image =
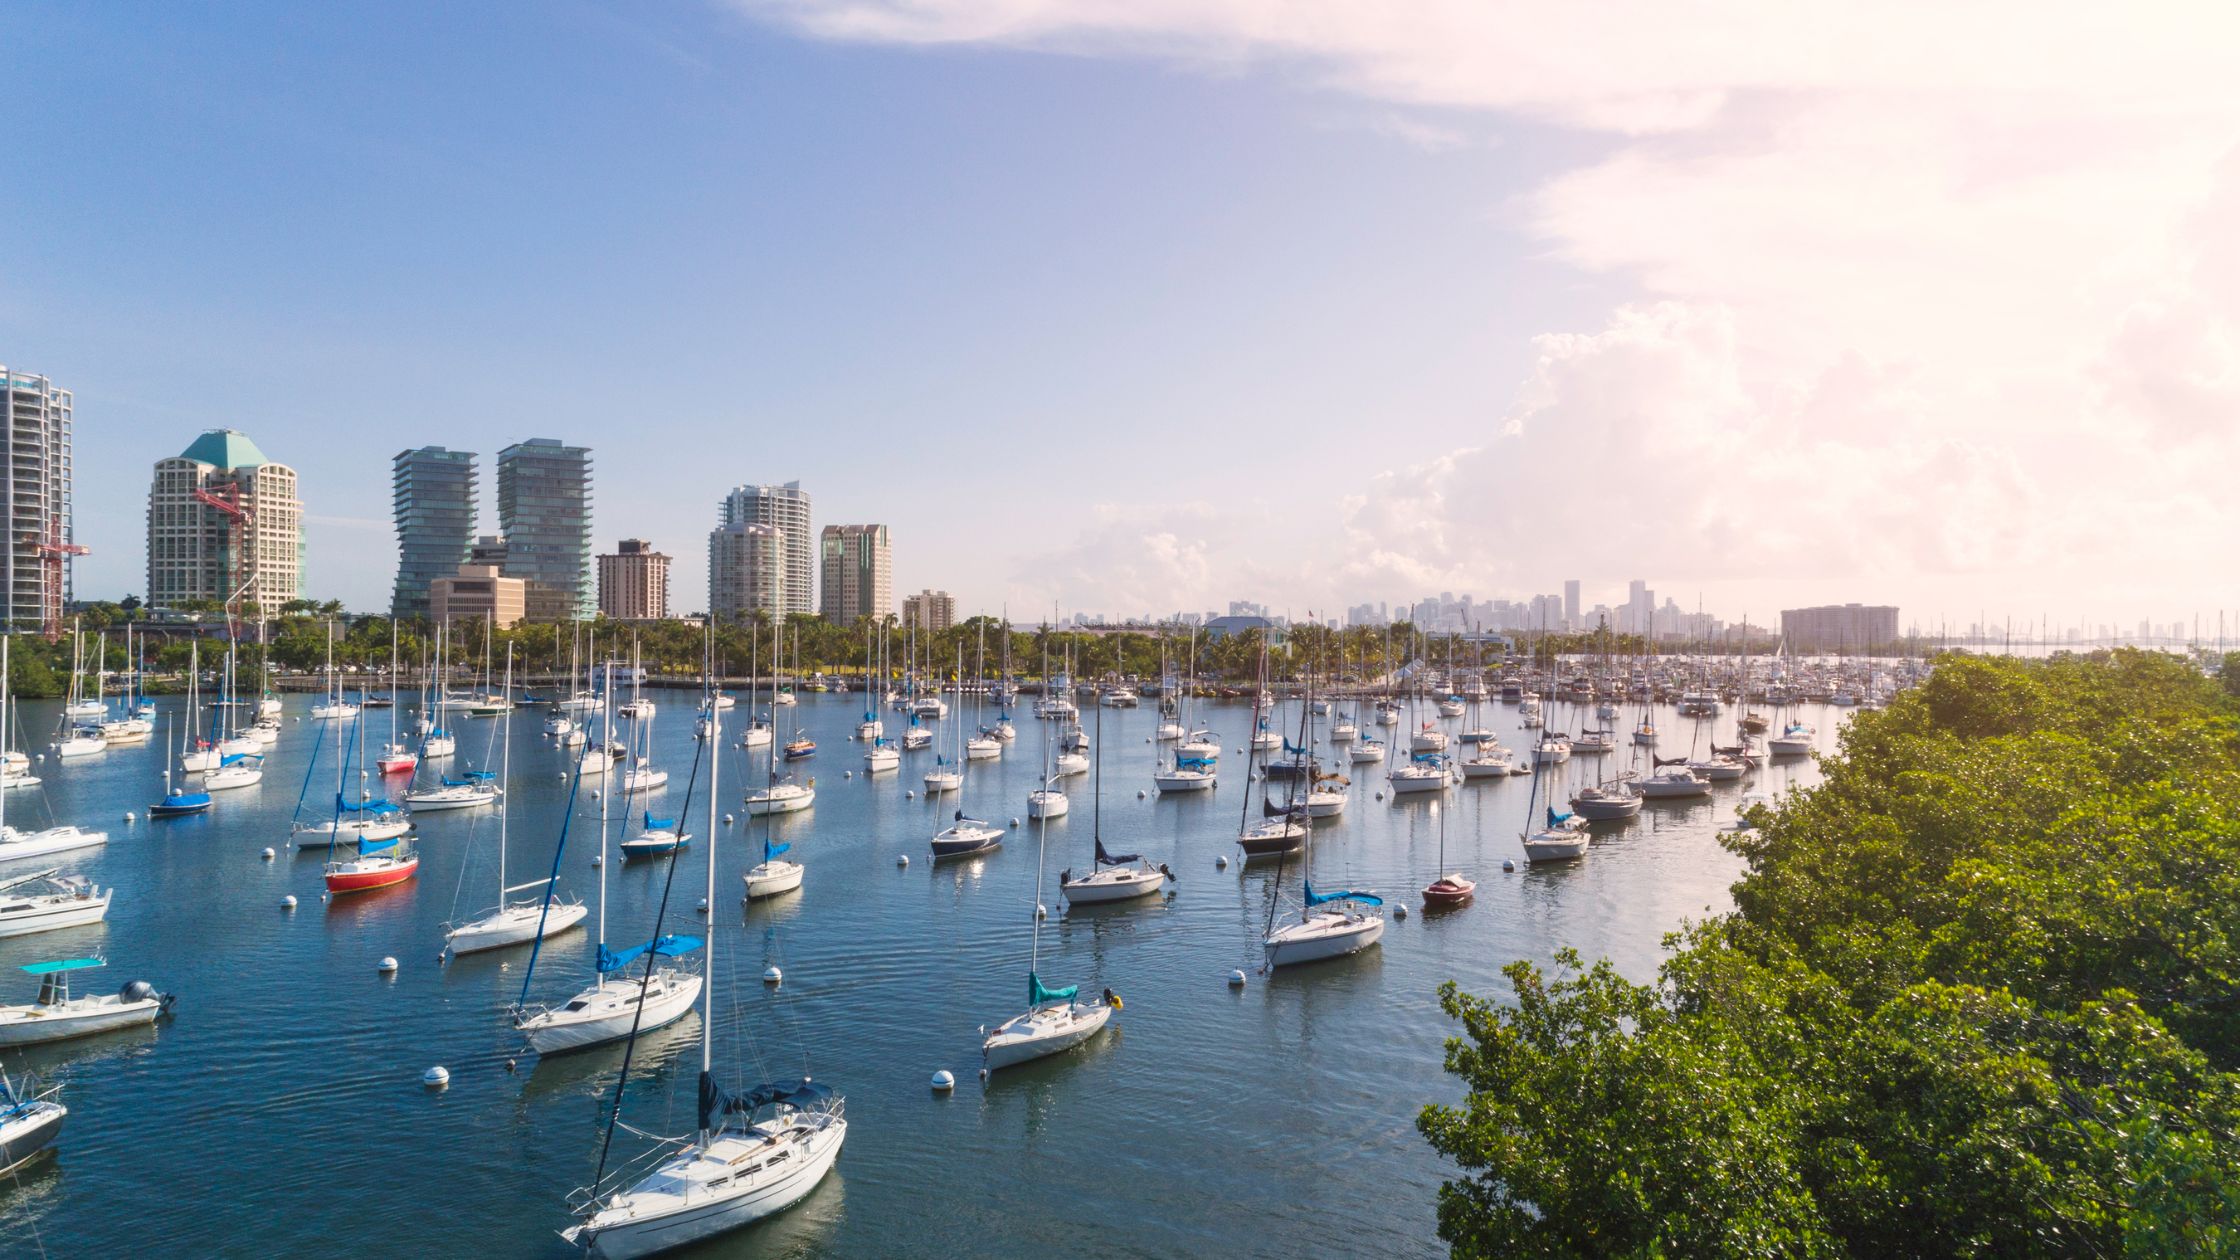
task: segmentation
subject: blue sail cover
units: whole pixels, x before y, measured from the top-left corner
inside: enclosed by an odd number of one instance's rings
[[[649,831],[663,831],[674,830],[677,824],[675,819],[657,819],[647,811],[644,815],[644,828]]]
[[[1139,861],[1141,855],[1135,854],[1112,855],[1107,852],[1100,839],[1096,843],[1096,859],[1099,864],[1108,865],[1117,865]]]
[[[262,756],[254,754],[230,754],[221,758],[220,767],[233,765],[253,758],[261,762]]]
[[[1310,880],[1304,883],[1304,896],[1305,904],[1310,907],[1342,900],[1349,900],[1371,905],[1383,905],[1381,898],[1369,893],[1347,890],[1325,893],[1318,893],[1313,890]]]
[[[1441,754],[1434,752],[1420,752],[1412,755],[1412,761],[1424,764],[1438,764],[1442,759]]]
[[[1547,823],[1550,828],[1556,828],[1565,825],[1574,816],[1568,811],[1560,812],[1551,805],[1547,810]]]
[[[1178,757],[1176,761],[1176,769],[1209,769],[1215,764],[1213,759],[1202,757],[1194,756],[1192,757]]]
[[[338,811],[355,813],[360,812],[379,814],[398,812],[399,808],[396,804],[386,799],[379,799],[353,803],[346,801],[339,792],[335,800]]]
[[[782,843],[773,843],[767,839],[763,843],[764,859],[765,863],[790,850],[790,842]]]
[[[1078,985],[1053,990],[1045,987],[1035,972],[1030,971],[1030,1006],[1039,1006],[1045,1003],[1061,1000],[1072,1001],[1078,993]]]
[[[394,838],[376,840],[372,839],[360,839],[357,845],[360,856],[367,856],[395,848],[400,842]]]
[[[612,952],[603,943],[597,947],[596,966],[603,975],[620,970],[648,952],[670,957],[677,957],[700,948],[702,942],[699,938],[676,935],[664,935],[654,940],[618,953]]]
[[[495,773],[486,771],[469,771],[462,777],[471,782],[487,782],[495,779]]]
[[[1282,742],[1283,748],[1288,754],[1297,755],[1303,755],[1309,750],[1295,745],[1285,736]]]
[[[764,1106],[779,1104],[802,1108],[828,1101],[833,1095],[829,1087],[813,1083],[807,1078],[763,1083],[736,1095],[724,1091],[710,1073],[702,1072],[699,1083],[699,1128],[706,1130],[715,1128],[719,1117],[732,1114],[749,1114]]]

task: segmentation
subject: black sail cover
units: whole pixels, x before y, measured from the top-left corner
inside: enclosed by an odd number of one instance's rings
[[[702,1072],[699,1082],[699,1129],[714,1130],[722,1116],[750,1114],[761,1107],[781,1103],[802,1109],[832,1097],[831,1088],[802,1078],[765,1083],[738,1094],[726,1093],[710,1073]]]

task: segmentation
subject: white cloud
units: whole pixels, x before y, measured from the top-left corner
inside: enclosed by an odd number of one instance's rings
[[[1982,3],[1709,5],[1229,0],[738,0],[743,9],[827,38],[930,44],[965,43],[1266,67],[1382,106],[1413,127],[1422,109],[1519,117],[1600,137],[1606,147],[1528,194],[1522,222],[1561,261],[1628,280],[1638,293],[1598,330],[1550,332],[1497,437],[1390,474],[1343,516],[1359,558],[1344,577],[1464,588],[1546,569],[1530,553],[1554,548],[1583,573],[1642,572],[1703,581],[1854,579],[1865,593],[1928,588],[1994,599],[2076,593],[2080,583],[2183,603],[2156,613],[2236,602],[2229,548],[2240,535],[2240,507],[2223,486],[2240,445],[2240,140],[2239,9]],[[1202,583],[1216,561],[1177,536],[1171,580]]]

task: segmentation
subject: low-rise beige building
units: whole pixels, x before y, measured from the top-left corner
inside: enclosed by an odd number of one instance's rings
[[[497,565],[471,563],[461,566],[455,575],[436,578],[430,584],[431,619],[438,625],[454,624],[460,621],[482,619],[499,629],[510,628],[524,619],[527,611],[527,580],[507,577]]]

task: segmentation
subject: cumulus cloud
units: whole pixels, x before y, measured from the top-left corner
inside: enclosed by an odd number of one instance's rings
[[[1600,327],[1549,331],[1494,438],[1394,470],[1342,510],[1352,566],[1333,578],[1486,588],[1533,573],[1522,549],[1558,550],[1574,570],[1704,580],[1833,576],[1894,583],[1947,574],[1951,589],[2010,598],[2085,581],[2199,607],[2233,603],[2240,508],[2224,488],[2240,439],[2240,133],[2240,9],[2218,5],[2137,8],[2004,2],[1850,5],[1281,0],[736,0],[744,10],[824,38],[927,44],[972,43],[1194,63],[1247,64],[1387,109],[1518,118],[1583,134],[1582,158],[1525,195],[1520,222],[1553,257],[1636,290]],[[1212,559],[1177,536],[1171,577],[1196,583]]]

